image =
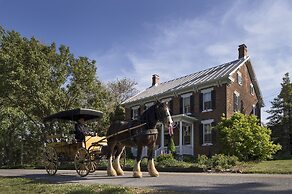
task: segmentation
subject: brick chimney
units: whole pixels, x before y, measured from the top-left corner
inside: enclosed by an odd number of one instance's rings
[[[159,75],[155,74],[153,75],[152,76],[152,86],[156,86],[160,84],[160,79]]]
[[[238,57],[239,59],[247,56],[247,46],[245,44],[241,44],[241,46],[240,44],[238,49],[239,53]]]

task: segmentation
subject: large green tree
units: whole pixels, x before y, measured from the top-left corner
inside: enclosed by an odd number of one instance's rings
[[[270,103],[272,104],[271,109],[267,112],[271,114],[272,115],[268,117],[269,120],[268,125],[272,128],[273,132],[273,136],[282,146],[282,154],[284,155],[288,155],[292,154],[292,99],[292,84],[290,81],[289,75],[290,74],[286,73],[283,78],[283,82],[281,84],[281,89],[280,94]]]
[[[227,118],[223,117],[221,122],[217,125],[216,129],[219,131],[222,148],[223,153],[229,155],[233,155],[237,156],[241,160],[247,161],[250,160],[262,160],[271,158],[281,147],[280,145],[272,144],[274,143],[270,140],[271,130],[263,126],[260,126],[257,117],[253,115],[248,116],[241,113],[235,113],[231,118]]]
[[[33,37],[29,39],[21,36],[20,34],[14,31],[9,32],[0,27],[0,115],[0,164],[10,164],[29,163],[39,156],[39,153],[45,139],[46,134],[55,132],[68,131],[73,127],[72,125],[66,128],[59,128],[67,124],[60,123],[57,125],[43,123],[43,118],[53,113],[63,110],[80,107],[97,109],[104,112],[104,118],[99,122],[91,125],[95,131],[104,131],[107,127],[109,123],[109,112],[114,107],[109,107],[112,103],[113,97],[107,90],[106,86],[101,83],[96,76],[96,67],[95,62],[85,57],[74,57],[69,48],[63,45],[56,49],[55,43],[48,45],[43,44]]]

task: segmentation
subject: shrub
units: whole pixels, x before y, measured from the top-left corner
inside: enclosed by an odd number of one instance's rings
[[[207,156],[205,155],[199,155],[197,159],[197,167],[201,168],[205,171],[211,168],[212,167],[211,162]]]
[[[223,154],[215,154],[215,155],[210,158],[209,158],[205,155],[200,155],[197,160],[197,167],[201,168],[205,171],[210,170],[221,171],[225,171],[238,164],[238,158],[235,156],[227,156]]]
[[[216,128],[219,132],[224,154],[237,156],[241,160],[247,161],[250,160],[263,160],[272,158],[272,155],[282,148],[279,144],[275,144],[270,140],[271,130],[265,127],[260,126],[258,120],[254,115],[249,116],[239,113],[235,113],[232,117],[228,119],[223,117],[221,122],[218,124]]]
[[[183,161],[185,162],[194,163],[195,161],[195,157],[191,155],[183,155]]]
[[[161,162],[167,160],[174,160],[174,158],[172,154],[162,154],[160,155],[156,158],[157,163],[158,162]]]

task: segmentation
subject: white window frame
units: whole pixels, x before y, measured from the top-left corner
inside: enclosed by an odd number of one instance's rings
[[[130,119],[134,120],[138,118],[139,114],[138,109],[139,111],[139,106],[135,106],[131,108],[132,114],[132,118]]]
[[[205,107],[205,94],[210,93],[211,99],[210,98],[211,106],[212,107],[212,103],[216,103],[214,102],[212,102],[212,91],[215,89],[213,88],[209,88],[207,89],[201,90],[202,96],[203,94],[202,101],[203,99],[202,106],[202,112],[209,112],[214,110],[211,108],[207,109]]]
[[[202,146],[209,146],[213,145],[212,140],[212,132],[213,128],[212,124],[214,121],[214,119],[208,119],[210,120],[205,120],[201,121],[201,124],[203,124],[203,135],[202,133],[203,137],[203,142]],[[205,134],[206,136],[205,131],[205,127],[208,125],[210,125],[211,129],[211,134],[210,132],[211,138],[211,142],[205,142]]]
[[[183,132],[183,136],[182,141],[183,139],[182,145],[191,145],[192,141],[191,139],[192,137],[191,138],[192,132],[192,127],[190,123],[187,123],[183,122],[182,128]],[[185,144],[185,134],[187,129],[189,133],[188,137],[189,136],[190,137],[189,144]]]
[[[242,86],[243,84],[243,80],[241,72],[238,71],[237,74],[237,83]]]
[[[241,107],[239,107],[240,101],[238,101],[238,99],[241,100],[239,99],[240,95],[237,91],[234,91],[234,93],[237,99],[237,107],[236,111],[233,112],[238,112],[242,111],[238,109]],[[233,111],[235,108],[236,107],[233,107]],[[233,103],[233,106],[235,104]],[[234,103],[234,100],[233,98],[233,100]],[[234,95],[232,96],[234,97]]]
[[[253,104],[252,107],[252,114],[255,115],[256,115],[256,105]]]
[[[251,82],[250,87],[250,94],[253,95],[254,95],[255,92],[253,84]]]
[[[191,111],[191,101],[190,97],[192,96],[192,93],[189,93],[181,95],[182,99],[183,114],[187,114],[188,115],[192,114]],[[189,104],[188,111],[185,111],[185,101],[188,97],[189,101]]]

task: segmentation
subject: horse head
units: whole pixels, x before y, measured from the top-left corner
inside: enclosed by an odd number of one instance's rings
[[[162,122],[164,123],[164,124],[167,128],[172,127],[173,123],[172,117],[171,117],[170,113],[169,108],[166,102],[163,102],[157,101],[155,104],[157,119]]]

